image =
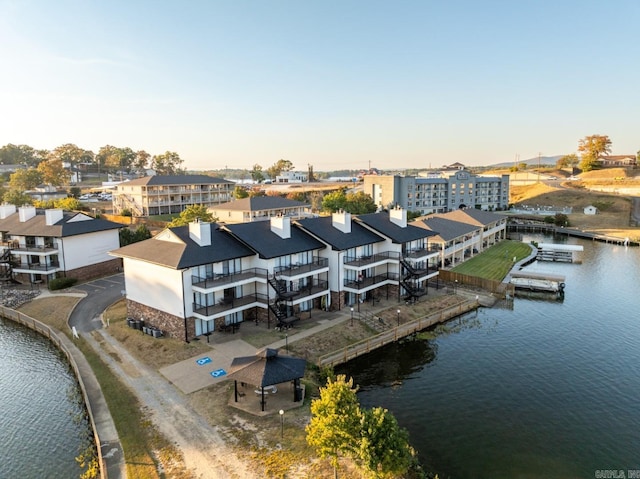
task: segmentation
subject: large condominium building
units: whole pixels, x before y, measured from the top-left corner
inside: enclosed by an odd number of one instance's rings
[[[112,200],[115,214],[120,214],[127,209],[134,216],[148,216],[179,213],[192,205],[202,205],[206,207],[222,204],[231,200],[235,184],[231,181],[204,175],[179,175],[175,176],[150,176],[118,184]]]
[[[456,170],[452,172],[444,172],[423,177],[417,176],[383,175],[364,175],[364,192],[371,195],[376,204],[385,208],[395,206],[399,206],[409,211],[418,212],[422,215],[434,213],[443,213],[463,208],[474,208],[489,211],[507,210],[509,200],[509,175],[503,175],[499,177],[478,176],[463,170]]]

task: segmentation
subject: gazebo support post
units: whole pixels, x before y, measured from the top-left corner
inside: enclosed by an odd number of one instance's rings
[[[237,384],[237,380],[234,380],[234,399],[237,404],[238,401],[238,393]]]
[[[264,389],[264,387],[261,387],[261,409],[263,413],[265,409]]]

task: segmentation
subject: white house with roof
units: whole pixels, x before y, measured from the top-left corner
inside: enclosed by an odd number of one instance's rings
[[[167,229],[153,238],[112,251],[112,255],[122,258],[124,266],[128,312],[130,316],[143,319],[149,324],[162,330],[169,335],[189,341],[195,337],[222,330],[233,330],[246,320],[266,322],[268,326],[287,326],[300,318],[300,313],[320,307],[321,298],[329,294],[327,260],[319,257],[317,252],[326,246],[297,228],[292,228],[289,217],[274,217],[270,221],[231,225],[222,225],[211,223],[192,223],[187,226]]]
[[[282,174],[276,176],[274,182],[277,183],[302,183],[307,181],[307,174],[299,172],[291,171],[284,171],[280,173]]]
[[[418,228],[406,222],[406,210],[396,209],[387,212],[383,212],[353,217],[347,212],[338,212],[329,217],[300,220],[296,222],[298,226],[329,246],[320,253],[328,258],[330,267],[329,281],[332,295],[331,307],[337,309],[347,306],[359,305],[362,301],[375,301],[377,297],[394,297],[417,298],[427,293],[427,282],[438,275],[436,263],[438,252],[430,249],[427,239],[435,234]]]
[[[1,279],[6,281],[11,279],[29,283],[46,283],[54,278],[64,276],[84,280],[117,272],[122,263],[109,255],[109,251],[119,247],[119,230],[122,225],[76,212],[68,212],[58,209],[38,210],[32,206],[23,206],[19,208],[9,204],[2,204],[0,208],[0,244],[1,258],[0,263]]]

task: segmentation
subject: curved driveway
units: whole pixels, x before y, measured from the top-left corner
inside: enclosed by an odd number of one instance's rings
[[[99,279],[73,287],[77,290],[85,291],[88,295],[78,303],[71,314],[69,320],[70,327],[75,326],[78,332],[88,332],[102,328],[100,317],[104,310],[123,297],[124,288],[124,279],[123,272],[115,275]]]

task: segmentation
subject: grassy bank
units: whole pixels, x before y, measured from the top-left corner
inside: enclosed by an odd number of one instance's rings
[[[505,240],[494,245],[480,254],[460,264],[452,269],[452,271],[463,274],[494,280],[501,281],[509,272],[515,263],[527,257],[531,252],[531,247],[524,243],[509,240]]]
[[[170,441],[159,433],[146,416],[143,409],[134,393],[124,384],[119,379],[85,339],[74,340],[74,344],[79,348],[89,363],[99,383],[115,424],[123,449],[128,477],[132,479],[158,479],[162,477],[170,477],[180,479],[192,479],[191,475],[185,470],[181,454]],[[73,308],[81,298],[64,296],[53,296],[34,300],[21,306],[19,311],[40,321],[58,330],[72,339],[67,320]],[[158,463],[170,475],[162,476],[158,471]]]

